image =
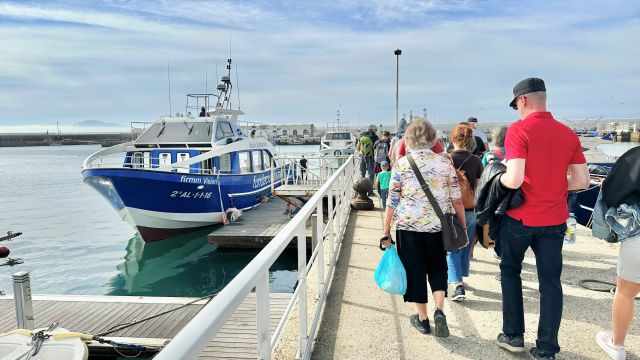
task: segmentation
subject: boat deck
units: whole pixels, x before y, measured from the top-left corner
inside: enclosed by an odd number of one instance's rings
[[[266,203],[261,205],[255,209],[244,212],[237,222],[218,226],[208,235],[208,242],[216,245],[220,248],[245,249],[261,249],[278,233],[281,228],[289,222],[289,215],[285,213],[288,205],[282,199],[276,198],[272,198]],[[308,228],[307,240],[309,249],[311,242],[311,230]],[[295,242],[292,242],[291,246],[295,246]]]
[[[35,322],[36,327],[46,327],[54,321],[59,322],[59,326],[71,331],[95,334],[106,331],[117,325],[131,322],[179,307],[197,299],[187,298],[109,296],[56,296],[34,296],[33,302]],[[211,339],[199,355],[198,359],[257,359],[256,331],[256,294],[250,294],[244,302],[225,324],[215,338]],[[162,344],[174,337],[185,324],[195,316],[204,305],[204,300],[168,314],[111,334],[107,337],[124,338],[130,342],[146,344]],[[14,302],[13,297],[0,297],[0,313],[4,314],[0,319],[0,333],[15,329],[16,325]],[[271,327],[273,333],[291,298],[291,293],[272,293],[270,301],[271,317]]]

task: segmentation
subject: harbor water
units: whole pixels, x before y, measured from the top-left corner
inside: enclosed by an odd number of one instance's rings
[[[622,155],[630,149],[640,145],[640,143],[626,142],[619,142],[615,143],[611,143],[601,144],[597,146],[598,150],[608,156],[616,158]]]
[[[47,146],[43,147],[0,148],[0,235],[9,231],[21,231],[23,235],[13,241],[0,243],[12,249],[11,257],[24,259],[24,264],[0,267],[0,290],[8,294],[12,293],[11,274],[20,271],[30,271],[33,294],[178,296],[203,296],[221,290],[256,254],[257,250],[219,250],[207,242],[208,230],[191,233],[155,243],[145,244],[96,191],[83,183],[80,173],[82,161],[89,155],[98,150],[98,146]],[[296,279],[296,255],[285,253],[272,267],[270,277],[272,292],[292,292]],[[318,150],[318,145],[277,146],[277,153],[312,153]]]

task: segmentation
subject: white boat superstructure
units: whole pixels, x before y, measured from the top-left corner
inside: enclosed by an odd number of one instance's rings
[[[321,138],[321,147],[320,151],[322,155],[345,156],[354,154],[356,138],[349,130],[343,129],[345,130],[335,130],[329,131]]]
[[[352,155],[355,151],[356,138],[348,128],[340,126],[340,112],[338,109],[337,113],[336,126],[327,128],[325,135],[321,138],[320,151],[321,155],[342,156],[347,156]]]

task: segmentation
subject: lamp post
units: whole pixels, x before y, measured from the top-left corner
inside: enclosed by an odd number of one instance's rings
[[[396,122],[396,134],[399,130],[399,57],[402,53],[401,49],[397,49],[393,52],[396,57],[396,111],[395,118]]]

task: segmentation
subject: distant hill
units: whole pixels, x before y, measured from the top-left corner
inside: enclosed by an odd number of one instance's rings
[[[74,126],[79,127],[123,127],[120,125],[112,123],[96,120],[84,120],[86,121],[81,121],[74,124]]]

